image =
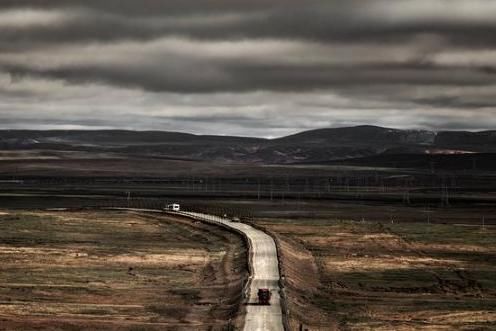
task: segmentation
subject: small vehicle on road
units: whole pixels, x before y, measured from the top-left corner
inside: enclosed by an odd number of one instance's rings
[[[271,293],[271,292],[269,289],[265,288],[260,288],[258,291],[258,301],[259,305],[270,305]]]
[[[169,211],[180,211],[180,209],[181,209],[179,204],[175,203],[171,204],[167,204],[165,208],[164,209],[164,210]]]

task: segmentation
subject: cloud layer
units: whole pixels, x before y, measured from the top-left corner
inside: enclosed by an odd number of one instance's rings
[[[179,130],[194,132],[268,136],[276,136],[316,127],[362,124],[438,129],[490,129],[496,127],[495,93],[496,87],[496,4],[487,0],[370,0],[366,1],[296,0],[179,0],[157,1],[111,0],[65,1],[3,0],[0,5],[0,128],[115,128]]]

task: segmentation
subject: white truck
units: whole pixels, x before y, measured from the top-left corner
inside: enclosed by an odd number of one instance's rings
[[[169,211],[180,211],[181,207],[180,209],[180,204],[174,203],[172,204],[167,204],[164,210]]]

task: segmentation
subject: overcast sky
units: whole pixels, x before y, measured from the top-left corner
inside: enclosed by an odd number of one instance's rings
[[[168,130],[198,133],[275,137],[307,129],[367,124],[404,128],[483,130],[496,128],[496,0],[304,0],[44,0],[0,0],[0,129],[89,129],[110,128]]]

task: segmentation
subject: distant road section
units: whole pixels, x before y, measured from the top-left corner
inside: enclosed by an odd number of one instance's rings
[[[248,225],[243,223],[233,222],[229,219],[207,214],[188,212],[179,212],[178,214],[205,221],[219,223],[242,232],[247,236],[250,242],[252,258],[251,260],[253,273],[251,279],[247,309],[244,328],[245,331],[284,331],[280,301],[279,286],[279,276],[278,261],[276,247],[274,240],[267,234]],[[272,291],[271,306],[258,305],[258,298],[257,293],[259,288],[267,288]]]

